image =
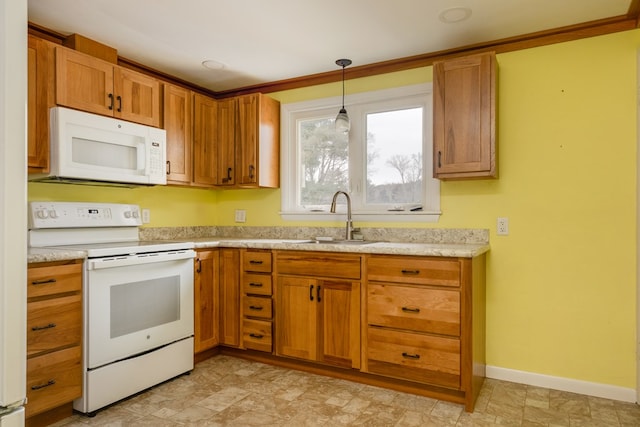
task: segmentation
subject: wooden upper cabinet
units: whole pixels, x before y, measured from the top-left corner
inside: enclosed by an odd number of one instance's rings
[[[190,90],[177,86],[164,83],[163,88],[163,127],[166,131],[167,169],[167,179],[169,183],[188,184],[192,181],[192,164],[193,118],[193,95]]]
[[[217,100],[198,94],[194,94],[194,130],[193,149],[194,185],[211,186],[217,184],[218,180],[217,153],[218,142],[217,121]]]
[[[63,47],[56,47],[56,103],[65,106],[93,113],[116,117],[121,119],[152,126],[159,127],[160,123],[160,82],[152,77],[127,69],[118,66],[106,61]]]
[[[258,93],[238,97],[238,118],[236,142],[236,154],[237,182],[238,186],[253,188],[279,188],[280,128],[280,102]]]
[[[218,162],[219,178],[217,184],[223,186],[230,186],[236,184],[236,175],[237,171],[235,162],[236,152],[236,136],[237,110],[238,100],[235,98],[229,98],[218,101],[218,121],[217,125],[218,129]]]
[[[49,109],[54,103],[53,97],[54,55],[54,48],[52,44],[29,35],[28,40],[28,109],[27,113],[28,123],[27,135],[28,139],[28,172],[33,173],[45,173],[49,171]]]
[[[434,143],[434,177],[440,179],[457,179],[497,177],[496,144],[496,75],[497,69],[495,53],[491,52],[434,63],[433,91],[434,95],[434,110],[433,115]]]

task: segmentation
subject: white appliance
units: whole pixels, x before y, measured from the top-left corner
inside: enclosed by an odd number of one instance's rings
[[[33,181],[66,182],[102,182],[144,185],[166,184],[166,130],[57,106],[50,109],[50,172],[46,174],[33,174],[28,177]]]
[[[83,396],[74,402],[74,409],[92,416],[99,409],[193,369],[193,335],[194,331],[193,292],[194,250],[193,243],[162,241],[139,241],[140,209],[137,205],[61,202],[30,202],[30,226],[29,237],[31,246],[66,248],[87,251],[87,257],[84,262],[83,287],[84,332],[83,341]]]

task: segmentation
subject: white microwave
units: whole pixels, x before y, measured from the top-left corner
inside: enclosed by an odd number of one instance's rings
[[[62,182],[92,182],[146,185],[166,184],[166,130],[57,106],[50,109],[50,172],[45,175],[30,175],[29,179],[35,181]]]

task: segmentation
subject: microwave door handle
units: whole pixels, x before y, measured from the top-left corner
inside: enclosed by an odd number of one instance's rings
[[[141,170],[145,176],[148,176],[150,172],[150,157],[151,153],[149,144],[146,144],[143,138],[143,142],[136,144],[137,148],[136,153],[137,151],[137,160],[138,170]]]

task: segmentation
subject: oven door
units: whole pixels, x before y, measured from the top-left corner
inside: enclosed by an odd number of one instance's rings
[[[85,318],[87,322],[85,331],[86,367],[91,369],[163,346],[173,342],[193,335],[193,259],[195,255],[193,249],[145,254],[88,259],[85,264]]]

